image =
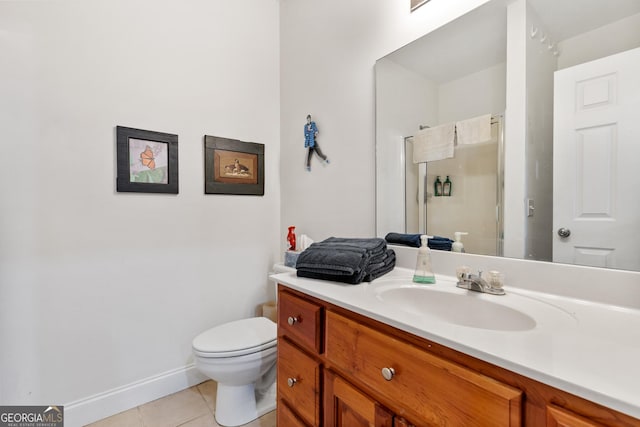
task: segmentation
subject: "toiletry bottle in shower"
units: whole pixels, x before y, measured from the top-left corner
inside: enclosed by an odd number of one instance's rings
[[[414,271],[413,282],[425,284],[435,284],[435,276],[432,269],[431,256],[431,251],[428,245],[428,239],[431,237],[426,235],[421,235],[421,246],[418,250],[415,272]]]
[[[437,196],[442,196],[442,181],[440,180],[440,176],[437,176],[435,181],[434,184],[434,195]]]
[[[446,176],[446,179],[443,184],[443,196],[451,196],[452,190],[452,183],[450,180],[449,176]]]

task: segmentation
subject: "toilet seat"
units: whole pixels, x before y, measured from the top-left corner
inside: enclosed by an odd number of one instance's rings
[[[215,327],[203,332],[194,339],[192,344],[194,352],[197,356],[209,358],[219,358],[240,356],[260,352],[272,347],[275,347],[277,343],[277,327],[275,323],[264,317],[251,318],[234,321]]]

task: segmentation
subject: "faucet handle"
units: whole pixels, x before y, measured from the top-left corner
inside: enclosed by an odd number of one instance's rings
[[[496,289],[501,289],[504,285],[504,273],[494,270],[490,271],[489,272],[489,276],[488,281],[491,287],[495,288]]]
[[[460,280],[468,278],[469,272],[469,267],[463,265],[456,268],[456,276],[458,280]]]

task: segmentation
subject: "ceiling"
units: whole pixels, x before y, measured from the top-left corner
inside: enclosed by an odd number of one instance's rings
[[[506,37],[507,25],[505,0],[494,0],[488,2],[463,16],[392,53],[385,57],[406,68],[425,76],[436,83],[451,81],[506,61]],[[545,29],[558,42],[634,14],[640,13],[640,0],[527,0],[545,25]]]

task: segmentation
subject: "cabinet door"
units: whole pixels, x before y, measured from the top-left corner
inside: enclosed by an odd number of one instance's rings
[[[279,400],[277,410],[277,427],[307,427],[291,410],[284,402]]]
[[[304,421],[313,426],[320,426],[320,366],[318,362],[281,337],[278,342],[277,377],[277,386],[278,398],[285,401]]]
[[[325,409],[325,421],[324,425],[328,427],[393,427],[393,415],[369,397],[332,372],[327,370],[325,373],[325,391],[324,395]]]
[[[604,427],[603,425],[578,415],[570,411],[554,405],[549,405],[547,408],[547,427]]]

